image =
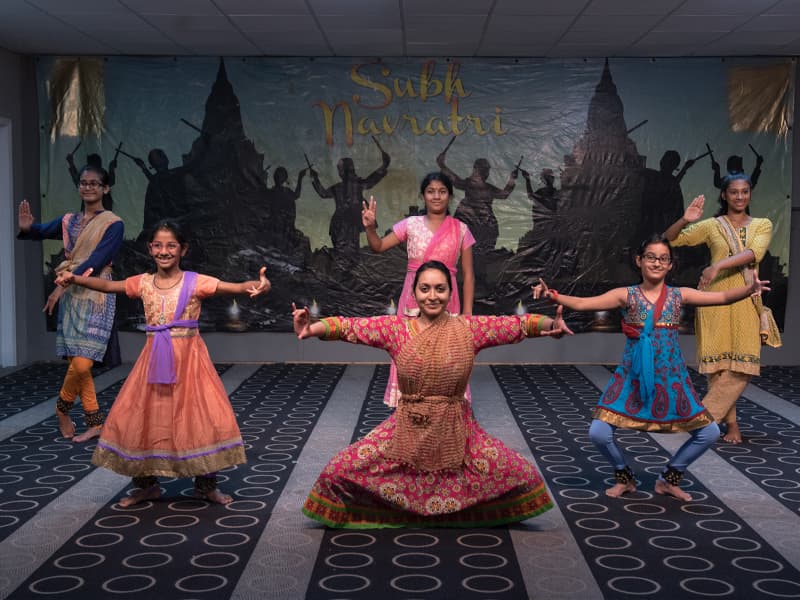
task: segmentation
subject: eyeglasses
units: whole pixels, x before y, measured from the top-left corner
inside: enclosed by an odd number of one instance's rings
[[[160,242],[150,242],[149,247],[153,250],[160,251],[165,248],[169,251],[175,251],[180,248],[180,244],[175,242],[162,243]]]
[[[667,255],[657,256],[653,254],[646,254],[642,256],[643,260],[648,263],[653,264],[657,262],[663,265],[668,265],[672,262],[672,258]]]
[[[79,188],[96,189],[101,187],[105,185],[101,181],[93,180],[79,180]]]

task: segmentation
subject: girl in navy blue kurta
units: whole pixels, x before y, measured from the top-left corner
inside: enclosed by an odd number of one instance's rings
[[[534,289],[534,298],[546,297],[554,302],[576,310],[600,310],[621,309],[623,316],[622,329],[628,338],[621,361],[594,410],[590,436],[600,451],[614,467],[616,484],[605,492],[613,498],[636,490],[634,475],[612,435],[617,427],[653,432],[669,433],[683,431],[691,435],[671,459],[655,483],[655,492],[690,501],[692,497],[678,486],[687,467],[719,438],[719,429],[713,418],[699,402],[678,343],[678,327],[682,304],[707,306],[732,303],[762,290],[761,282],[721,292],[705,292],[685,287],[677,288],[666,286],[665,279],[672,267],[672,249],[663,237],[654,235],[643,243],[636,258],[636,266],[641,270],[642,282],[635,286],[616,288],[598,296],[583,298],[558,294],[542,281]]]
[[[50,315],[58,302],[56,348],[58,356],[67,358],[69,365],[57,402],[56,411],[62,436],[81,443],[100,434],[103,418],[97,400],[91,369],[94,363],[103,360],[114,324],[115,298],[98,292],[76,288],[56,288],[48,299],[45,308]],[[104,196],[109,190],[107,173],[101,168],[86,166],[80,171],[79,190],[83,204],[83,211],[67,214],[43,224],[36,224],[26,199],[19,205],[19,239],[63,239],[66,260],[56,268],[57,273],[68,271],[82,274],[91,269],[94,276],[111,280],[111,263],[123,243],[124,225],[119,217],[103,207]],[[68,414],[78,396],[81,396],[87,431],[76,438],[74,425]]]

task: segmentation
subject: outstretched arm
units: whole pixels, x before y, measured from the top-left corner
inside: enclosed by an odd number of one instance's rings
[[[703,291],[692,288],[684,287],[680,288],[682,297],[684,303],[698,306],[725,305],[736,302],[750,296],[760,295],[764,291],[771,291],[768,285],[770,281],[754,278],[753,284],[742,286],[728,290],[712,292]]]
[[[555,303],[577,311],[588,311],[609,310],[625,307],[627,300],[627,289],[623,287],[613,289],[603,294],[589,297],[582,297],[560,294],[556,291],[549,288],[544,281],[540,278],[539,283],[532,287],[533,295],[534,299],[546,298]]]
[[[697,287],[702,290],[708,286],[718,275],[721,270],[738,268],[756,262],[756,257],[755,252],[748,248],[734,255],[726,257],[710,265],[703,270]]]
[[[93,270],[90,268],[85,271],[83,275],[77,275],[71,272],[65,271],[58,276],[55,282],[59,287],[66,287],[72,284],[78,285],[90,289],[106,293],[125,293],[126,287],[124,280],[109,280],[99,277],[90,277]]]
[[[261,267],[259,274],[259,280],[253,280],[236,283],[220,281],[217,286],[215,295],[228,294],[238,295],[241,294],[248,294],[251,298],[267,292],[271,289],[271,284],[265,275],[266,267]]]
[[[702,217],[705,198],[704,195],[696,196],[686,209],[683,216],[670,226],[663,234],[666,239],[673,242],[678,236],[683,228],[692,223],[696,222]]]
[[[309,337],[321,337],[325,334],[326,329],[323,323],[319,321],[312,322],[309,308],[306,306],[300,309],[296,307],[295,303],[292,303],[293,327],[298,339],[305,339]]]
[[[381,238],[377,232],[376,213],[376,202],[371,195],[369,202],[362,202],[362,223],[366,232],[367,241],[372,251],[377,253],[381,253],[399,244],[400,240],[393,231]]]

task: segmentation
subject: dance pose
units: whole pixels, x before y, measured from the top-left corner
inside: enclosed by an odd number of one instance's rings
[[[413,283],[418,267],[428,260],[439,260],[447,266],[451,274],[451,297],[446,309],[450,314],[471,314],[474,296],[474,277],[472,247],[475,241],[467,226],[449,215],[448,205],[453,193],[452,183],[447,176],[439,172],[434,172],[424,176],[419,189],[425,204],[424,215],[409,217],[395,224],[391,232],[381,238],[376,231],[376,202],[371,196],[369,204],[363,203],[362,220],[370,247],[374,252],[381,253],[403,242],[407,245],[408,267],[398,306],[398,313],[402,316],[414,316],[420,313],[414,296]],[[396,407],[400,396],[398,385],[396,365],[392,360],[389,379],[383,402],[392,407]],[[459,258],[462,272],[464,296],[462,306],[460,302],[456,281],[456,276]]]
[[[714,292],[707,292],[685,287],[677,288],[668,286],[665,281],[672,266],[672,250],[666,239],[659,235],[654,235],[641,244],[635,260],[643,281],[638,285],[613,289],[601,295],[585,298],[559,294],[541,281],[533,290],[535,298],[545,297],[558,304],[574,310],[589,311],[619,309],[623,311],[623,331],[628,338],[621,360],[595,408],[589,434],[598,449],[613,466],[617,483],[606,491],[607,496],[616,497],[636,490],[634,474],[613,437],[616,427],[660,433],[688,432],[690,437],[671,458],[655,483],[655,493],[670,495],[684,501],[691,501],[691,496],[678,487],[687,467],[719,438],[719,429],[712,416],[699,402],[678,343],[678,329],[681,307],[685,304],[704,306],[732,303],[767,288],[756,278],[751,285]]]
[[[476,353],[483,348],[519,342],[527,337],[571,335],[558,312],[555,319],[540,315],[508,316],[453,316],[445,310],[453,294],[450,268],[438,261],[429,261],[418,267],[412,287],[420,310],[418,317],[384,316],[361,318],[330,317],[312,323],[308,309],[293,309],[294,326],[299,339],[314,337],[369,345],[387,350],[396,362],[401,395],[397,410],[362,439],[345,448],[331,459],[313,486],[302,511],[308,516],[331,527],[364,528],[419,526],[477,527],[520,521],[550,510],[552,502],[536,467],[484,431],[476,421],[464,394]]]
[[[742,437],[736,418],[736,402],[753,376],[760,375],[761,344],[780,345],[779,334],[770,313],[765,311],[760,297],[745,299],[729,306],[703,307],[696,311],[695,319],[698,371],[708,376],[708,391],[702,402],[718,422],[724,422],[727,430],[723,439],[730,443],[741,443]],[[702,220],[704,197],[700,195],[692,201],[682,217],[667,229],[664,235],[676,247],[706,244],[711,254],[711,264],[703,270],[698,286],[700,290],[721,291],[744,285],[757,275],[758,264],[767,252],[772,237],[772,224],[769,219],[750,217],[751,186],[747,174],[739,173],[724,177],[719,200],[720,208],[715,217]],[[760,324],[763,312],[766,325]]]
[[[95,363],[101,363],[106,355],[114,324],[115,298],[85,289],[56,287],[47,300],[44,310],[51,314],[58,303],[56,346],[57,355],[66,358],[69,364],[56,405],[56,411],[61,435],[76,442],[83,442],[100,435],[104,417],[99,408],[91,370]],[[19,240],[63,239],[65,259],[56,269],[57,274],[76,272],[82,274],[91,269],[92,279],[107,281],[111,280],[112,262],[122,244],[125,226],[119,216],[104,207],[110,187],[106,171],[97,166],[86,165],[79,172],[78,189],[82,203],[81,211],[69,213],[46,223],[36,224],[27,200],[21,201],[18,212]],[[69,415],[77,396],[80,396],[87,430],[75,437],[75,425]]]
[[[149,242],[149,252],[157,267],[156,273],[136,275],[123,281],[111,281],[65,273],[56,281],[61,285],[75,284],[106,293],[125,293],[130,297],[143,299],[148,340],[112,407],[92,458],[94,464],[131,477],[137,490],[119,502],[124,507],[162,496],[157,477],[194,477],[195,496],[222,504],[231,503],[232,497],[217,490],[216,471],[246,462],[243,442],[230,402],[197,328],[202,299],[221,294],[248,294],[253,297],[268,291],[271,287],[262,267],[259,280],[231,283],[180,269],[180,259],[187,253],[188,245],[177,224],[162,220],[156,226]]]

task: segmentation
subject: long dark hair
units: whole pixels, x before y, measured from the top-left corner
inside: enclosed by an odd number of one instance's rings
[[[727,214],[728,210],[728,202],[723,198],[723,194],[725,193],[732,182],[737,181],[745,181],[752,190],[752,185],[750,177],[746,173],[740,172],[735,172],[733,173],[728,173],[722,180],[722,186],[720,192],[719,200],[720,207],[715,216],[722,216]],[[745,210],[746,214],[750,215],[750,208],[748,204]]]
[[[419,214],[423,215],[427,214],[427,208],[424,202],[424,195],[425,191],[431,182],[438,181],[444,185],[448,191],[449,199],[453,197],[453,185],[451,179],[447,175],[440,171],[429,173],[423,177],[420,186],[420,193],[423,197],[423,206]],[[445,214],[450,214],[449,207]]]
[[[86,164],[79,170],[79,179],[86,173],[93,173],[98,177],[103,186],[108,186],[110,178],[108,172],[100,166],[93,164]],[[103,193],[102,205],[105,210],[113,210],[113,200],[110,193]],[[83,201],[81,201],[81,212],[83,209]]]

